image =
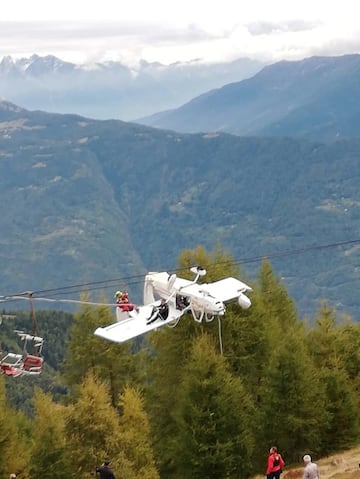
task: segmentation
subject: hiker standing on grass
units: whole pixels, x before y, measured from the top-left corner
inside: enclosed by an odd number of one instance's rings
[[[304,464],[304,472],[303,479],[319,479],[319,473],[317,464],[312,462],[311,456],[306,454],[303,458]]]
[[[267,464],[267,468],[266,473],[267,479],[279,479],[285,464],[283,459],[280,453],[278,453],[277,449],[278,448],[274,446],[270,448]],[[309,479],[311,478],[306,478]]]

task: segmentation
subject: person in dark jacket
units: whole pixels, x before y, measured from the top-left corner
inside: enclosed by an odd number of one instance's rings
[[[270,448],[267,464],[267,468],[266,473],[267,479],[279,479],[285,464],[283,459],[280,453],[278,453],[277,447],[274,446]]]
[[[147,320],[146,324],[148,325],[159,319],[163,320],[164,322],[168,317],[169,313],[169,309],[168,304],[167,304],[165,299],[161,299],[161,304],[157,307],[153,307],[152,313],[150,317]]]
[[[102,479],[115,479],[114,473],[110,467],[110,462],[109,460],[105,460],[103,464],[101,466],[97,467],[96,468],[96,473],[99,474],[99,478]]]

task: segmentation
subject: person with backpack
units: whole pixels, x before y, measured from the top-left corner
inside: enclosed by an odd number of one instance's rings
[[[267,479],[279,479],[285,464],[283,459],[280,453],[278,452],[277,447],[274,446],[270,448],[267,464],[266,475]]]

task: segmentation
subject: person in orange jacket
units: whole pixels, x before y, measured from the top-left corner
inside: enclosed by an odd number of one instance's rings
[[[285,464],[283,459],[280,453],[278,452],[277,447],[274,446],[270,448],[267,464],[266,475],[267,479],[279,479]]]

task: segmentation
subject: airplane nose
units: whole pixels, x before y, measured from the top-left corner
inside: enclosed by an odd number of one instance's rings
[[[241,292],[238,298],[238,304],[244,309],[248,309],[251,305],[251,301],[247,296],[242,293]]]

